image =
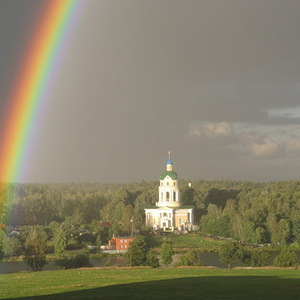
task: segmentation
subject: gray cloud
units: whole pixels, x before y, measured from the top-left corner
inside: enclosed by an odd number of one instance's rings
[[[129,181],[156,178],[163,169],[167,151],[172,150],[176,169],[182,178],[203,179],[233,178],[238,179],[267,180],[298,178],[297,170],[300,133],[298,128],[300,116],[287,114],[286,110],[297,110],[299,106],[300,51],[299,28],[300,1],[296,0],[254,0],[250,1],[230,0],[207,0],[121,1],[89,0],[87,4],[65,57],[56,76],[55,86],[49,95],[49,100],[36,137],[36,144],[32,147],[30,168],[21,181]],[[1,19],[0,36],[6,50],[0,54],[1,69],[0,94],[3,106],[7,87],[14,80],[4,81],[13,76],[13,70],[20,61],[21,46],[27,38],[38,11],[43,2],[27,0],[25,17],[20,16],[25,4],[12,1],[0,1],[0,12],[5,8],[6,18]]]

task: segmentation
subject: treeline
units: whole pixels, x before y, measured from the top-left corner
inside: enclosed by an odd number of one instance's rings
[[[300,181],[285,181],[265,183],[260,183],[237,181],[202,181],[192,182],[192,187],[189,187],[188,182],[180,180],[181,197],[183,205],[195,205],[195,219],[199,224],[201,233],[217,236],[230,237],[248,243],[277,243],[281,245],[295,243],[300,243]],[[89,224],[95,221],[110,222],[113,234],[128,234],[135,230],[141,230],[145,223],[144,207],[155,204],[158,199],[158,181],[152,181],[127,184],[101,184],[97,183],[69,184],[12,184],[8,186],[0,185],[0,193],[1,201],[5,203],[6,225],[48,225],[54,221],[60,224],[71,218],[79,224]],[[5,193],[9,195],[9,200],[3,198]]]
[[[258,184],[250,183],[241,183],[236,186],[236,197],[230,197],[229,195],[232,189],[222,189],[210,190],[209,193],[213,193],[212,201],[207,202],[205,206],[205,215],[201,216],[200,225],[201,231],[205,234],[210,234],[233,238],[245,242],[254,244],[269,243],[273,243],[283,245],[294,243],[300,243],[300,182],[296,181],[286,181],[284,182],[262,183]],[[221,194],[219,198],[217,194]],[[222,193],[224,197],[222,201]]]
[[[69,184],[13,184],[0,187],[0,195],[2,203],[4,203],[4,210],[5,214],[3,219],[7,225],[17,226],[32,225],[40,225],[47,226],[53,222],[63,223],[71,218],[78,224],[89,224],[96,220],[111,223],[115,230],[125,233],[132,230],[132,223],[136,229],[144,224],[144,206],[154,205],[157,200],[157,182],[144,182],[142,183],[120,184],[96,184],[89,183],[77,184],[73,183]]]

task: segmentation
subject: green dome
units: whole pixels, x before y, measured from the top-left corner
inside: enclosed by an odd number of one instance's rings
[[[177,180],[178,178],[177,172],[176,174],[174,171],[166,171],[160,175],[160,180],[164,180],[168,175],[172,180]]]

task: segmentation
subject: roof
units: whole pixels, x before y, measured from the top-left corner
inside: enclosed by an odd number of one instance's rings
[[[178,209],[191,209],[196,208],[192,205],[188,206],[182,206],[175,208]]]
[[[167,164],[171,164],[172,166],[173,162],[169,159],[168,160],[166,163]]]
[[[164,180],[168,175],[172,180],[177,180],[178,178],[178,176],[176,172],[172,171],[166,171],[160,175],[160,180]]]
[[[131,237],[124,236],[120,236],[122,237],[114,237],[117,239],[135,239],[135,237],[129,236]]]
[[[168,209],[176,210],[185,209],[192,209],[196,208],[192,205],[188,206],[184,206],[174,207],[163,206],[165,207],[150,206],[146,206],[145,209],[161,209],[159,210]]]

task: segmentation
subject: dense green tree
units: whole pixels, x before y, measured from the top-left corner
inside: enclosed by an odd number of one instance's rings
[[[139,228],[145,225],[145,213],[144,209],[149,206],[153,206],[157,200],[157,186],[154,184],[150,182],[150,184],[147,184],[144,189],[145,189],[143,192],[138,195],[134,203],[134,217],[133,215],[134,223],[134,229]]]
[[[37,224],[42,225],[46,225],[50,223],[53,219],[53,217],[55,213],[55,207],[53,207],[52,203],[49,198],[45,194],[37,193],[35,194],[26,196],[23,200],[23,211],[24,209],[25,220],[26,224],[31,225]]]
[[[221,262],[227,264],[228,268],[230,269],[232,265],[236,264],[243,259],[244,255],[244,253],[242,245],[236,242],[232,241],[226,241],[220,248],[219,253],[219,257]]]
[[[253,244],[257,242],[257,235],[255,229],[255,223],[250,221],[245,221],[247,222],[243,223],[243,241],[247,242],[248,243],[253,243]]]
[[[141,266],[146,265],[147,259],[147,254],[148,250],[147,246],[143,237],[139,237],[130,243],[130,247],[126,253],[125,258],[126,256],[127,265],[132,266]]]
[[[122,216],[121,222],[122,224],[122,229],[123,233],[127,235],[132,234],[133,234],[133,218],[134,210],[132,205],[130,204],[126,206],[125,207]]]
[[[195,191],[194,188],[190,187],[186,184],[180,189],[181,191],[181,201],[183,205],[193,205],[194,203],[194,195]]]
[[[8,257],[20,255],[21,253],[21,243],[19,239],[14,237],[10,237],[6,236],[3,241],[3,250],[4,256],[8,256]]]
[[[237,213],[233,213],[230,220],[231,224],[233,238],[234,238],[238,240],[242,241],[244,240],[243,229],[243,225],[244,223],[242,215],[240,213],[236,212]]]
[[[204,264],[202,260],[201,259],[201,253],[199,250],[195,249],[192,249],[180,257],[179,264],[179,265],[190,266],[204,266]]]
[[[170,241],[164,241],[161,246],[161,252],[160,252],[162,263],[163,265],[167,265],[171,264],[173,260],[173,256],[175,252],[174,252],[172,244]]]
[[[159,267],[159,259],[157,257],[157,252],[152,249],[150,249],[147,254],[146,257],[146,265],[152,267],[152,268],[156,268]]]
[[[50,231],[50,232],[53,237],[56,233],[58,229],[59,231],[60,225],[61,224],[55,221],[52,221],[47,227]]]
[[[268,250],[264,249],[253,250],[251,257],[251,265],[255,267],[260,267],[268,265],[270,258],[270,253]]]
[[[270,254],[268,250],[264,249],[257,249],[253,250],[244,254],[243,262],[245,266],[258,267],[260,267],[268,265],[270,258]]]
[[[40,228],[36,226],[34,226],[29,229],[28,234],[26,238],[25,245],[25,253],[24,260],[30,268],[34,271],[41,271],[43,267],[46,263],[46,256],[47,236],[45,232]]]
[[[232,232],[231,228],[230,219],[228,215],[224,214],[225,215],[220,216],[217,220],[215,227],[219,236],[224,237],[228,237],[232,236]]]
[[[292,241],[295,242],[300,243],[300,220],[293,220],[292,223]]]
[[[260,244],[261,243],[267,243],[269,239],[268,234],[268,233],[265,229],[261,227],[257,227],[255,231],[256,235],[256,243]]]
[[[285,219],[281,219],[278,223],[277,228],[277,234],[278,242],[282,245],[286,245],[292,241],[291,237],[292,235],[291,227],[291,223],[289,220]]]
[[[102,244],[103,243],[101,239],[101,235],[99,233],[96,238],[95,245],[96,247],[100,248]]]
[[[102,195],[98,192],[95,192],[91,193],[87,193],[81,202],[82,204],[84,222],[86,223],[90,223],[94,220],[99,220],[99,212],[102,207],[106,204],[106,200],[103,195]]]
[[[274,266],[281,267],[290,267],[292,266],[297,267],[299,264],[299,260],[297,255],[296,252],[285,247],[284,246],[278,256],[275,257],[274,262]]]
[[[106,204],[101,210],[100,208],[100,220],[105,222],[112,221],[113,219],[113,207],[110,203]]]
[[[67,241],[73,238],[77,238],[79,235],[80,221],[81,221],[80,218],[72,217],[67,217],[61,226],[61,230],[65,232],[67,240]]]
[[[3,241],[6,235],[5,235],[4,231],[0,229],[0,262],[2,261],[4,253],[3,250]]]
[[[278,224],[277,217],[274,212],[270,212],[266,220],[266,224],[271,237],[271,241],[274,243],[279,243],[280,239],[280,237],[278,237],[278,230],[277,232]]]
[[[63,256],[64,255],[67,243],[67,238],[66,233],[62,227],[60,228],[59,228],[55,234],[53,241],[54,250],[56,255],[61,256]]]

